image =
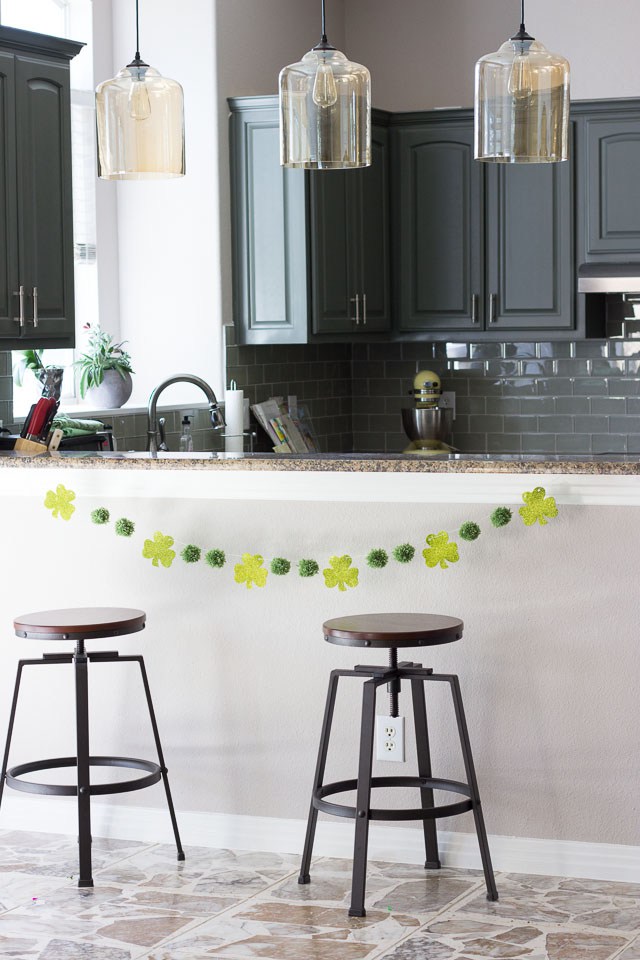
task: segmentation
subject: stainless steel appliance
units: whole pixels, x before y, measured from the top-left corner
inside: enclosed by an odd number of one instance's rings
[[[453,410],[440,406],[441,392],[441,384],[439,376],[433,371],[425,370],[417,373],[413,385],[412,393],[415,403],[414,407],[406,407],[401,410],[403,429],[411,442],[404,452],[423,455],[452,452],[450,444],[453,421]]]

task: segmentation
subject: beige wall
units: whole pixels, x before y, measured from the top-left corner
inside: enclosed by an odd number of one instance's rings
[[[480,56],[494,50],[518,29],[519,5],[516,0],[399,0],[346,0],[346,42],[350,57],[366,64],[372,73],[374,102],[378,107],[394,110],[416,110],[436,107],[472,105],[474,64]],[[552,51],[561,53],[569,59],[572,69],[572,96],[577,99],[640,96],[637,42],[640,14],[636,0],[565,0],[529,0],[527,7],[527,26],[530,33],[539,39]]]

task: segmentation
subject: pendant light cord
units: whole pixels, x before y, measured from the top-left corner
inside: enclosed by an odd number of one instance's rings
[[[521,20],[520,29],[522,32],[526,32],[525,25],[525,0],[521,0]]]
[[[525,27],[525,0],[521,0],[520,4],[521,12],[521,21],[518,33],[511,38],[512,41],[517,41],[521,42],[528,41],[532,41],[536,39],[528,34]]]
[[[136,47],[135,60],[141,60],[140,52],[139,35],[139,0],[136,0],[135,4],[136,14]]]
[[[326,31],[326,21],[325,0],[322,0],[321,5],[321,33],[322,31],[321,43],[327,44],[328,42]]]

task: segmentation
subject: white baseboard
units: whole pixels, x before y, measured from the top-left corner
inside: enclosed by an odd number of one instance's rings
[[[516,837],[490,836],[489,840],[494,868],[500,871],[632,882],[640,883],[640,846],[578,842]],[[302,850],[305,822],[297,820],[188,811],[179,811],[178,816],[184,846],[199,846],[297,854]],[[97,801],[92,804],[92,831],[95,836],[153,842],[174,842],[167,808],[138,807]],[[32,798],[5,792],[0,819],[0,829],[14,829],[75,835],[77,831],[75,803],[61,798]],[[369,859],[421,864],[424,860],[423,837],[421,829],[378,825],[371,825]],[[440,854],[444,865],[465,868],[481,868],[476,835],[439,831]],[[319,856],[351,858],[353,843],[353,824],[320,820],[314,853]]]

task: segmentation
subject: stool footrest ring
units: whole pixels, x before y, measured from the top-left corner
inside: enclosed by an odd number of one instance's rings
[[[468,799],[452,803],[425,808],[405,809],[385,809],[371,808],[369,812],[369,820],[405,821],[430,820],[456,815],[474,809],[469,785],[461,782],[432,778],[401,776],[371,777],[371,788],[392,787],[412,787],[423,789],[438,790],[461,794]],[[355,807],[326,801],[325,797],[357,789],[357,778],[326,784],[314,791],[313,806],[318,810],[328,814],[345,818],[356,819],[357,811]]]
[[[98,784],[90,784],[89,794],[93,796],[130,792],[146,788],[160,781],[162,777],[162,770],[159,764],[153,762],[135,758],[108,756],[95,756],[89,758],[90,766],[128,768],[144,771],[146,775],[133,779],[116,783]],[[7,786],[22,792],[44,795],[69,796],[78,796],[78,788],[76,784],[65,785],[39,783],[21,779],[22,775],[52,769],[77,767],[77,757],[63,757],[30,762],[15,766],[7,770],[6,777]]]

